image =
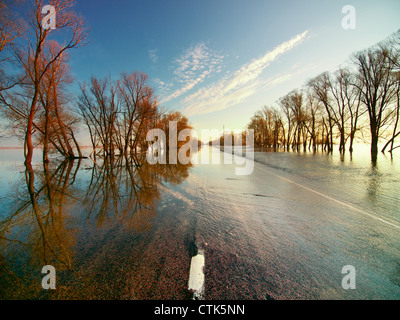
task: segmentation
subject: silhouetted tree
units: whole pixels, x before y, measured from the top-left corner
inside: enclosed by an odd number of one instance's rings
[[[355,84],[360,93],[360,100],[366,107],[368,112],[371,141],[371,155],[376,158],[378,151],[378,141],[382,127],[386,125],[390,120],[391,112],[389,109],[391,103],[396,95],[396,80],[392,74],[394,62],[391,58],[393,49],[386,47],[379,47],[377,48],[371,48],[361,52],[357,53],[353,56],[353,60],[357,68],[357,73],[356,75],[358,80]]]

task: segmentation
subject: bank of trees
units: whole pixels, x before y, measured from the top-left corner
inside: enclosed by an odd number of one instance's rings
[[[146,151],[151,143],[145,139],[150,129],[162,129],[168,138],[170,133],[169,123],[174,120],[177,125],[177,132],[191,128],[188,119],[179,112],[173,112],[165,113],[158,107],[157,100],[151,88],[148,84],[148,78],[146,74],[135,71],[129,74],[123,72],[115,83],[109,78],[101,79],[93,77],[89,84],[80,86],[81,92],[77,106],[77,111],[85,124],[89,132],[94,155],[99,154],[103,156],[118,154],[127,156]]]
[[[85,45],[88,35],[83,18],[79,17],[74,9],[72,0],[55,0],[50,3],[56,10],[55,30],[42,25],[46,13],[41,12],[46,3],[40,0],[27,3],[29,15],[20,20],[16,15],[16,5],[21,5],[24,0],[16,1],[0,0],[0,111],[2,118],[7,120],[9,132],[16,134],[24,143],[25,162],[28,170],[32,170],[32,159],[34,147],[43,147],[43,161],[48,163],[49,153],[56,153],[67,159],[82,158],[82,153],[76,137],[78,129],[83,126],[89,133],[94,155],[99,154],[106,156],[118,153],[126,156],[145,150],[148,146],[146,135],[149,129],[167,126],[164,119],[178,119],[181,127],[189,127],[187,119],[178,113],[164,114],[158,106],[156,97],[148,83],[147,75],[140,72],[122,73],[117,81],[108,78],[102,79],[94,77],[86,84],[80,84],[80,94],[75,98],[68,90],[72,82],[68,61],[71,49]]]
[[[275,107],[265,106],[255,114],[248,125],[248,129],[254,129],[254,139],[256,147],[290,150],[314,150],[321,149],[328,152],[332,152],[336,144],[341,154],[348,150],[353,153],[354,141],[358,138],[370,141],[372,157],[377,156],[379,139],[385,142],[382,152],[386,150],[390,152],[399,147],[394,141],[400,136],[399,128],[400,56],[400,30],[388,40],[364,51],[354,54],[349,65],[341,68],[333,73],[325,72],[308,81],[301,90],[296,89],[279,99]]]
[[[27,16],[20,19],[19,23],[25,22],[21,28],[10,27],[5,38],[9,38],[5,61],[2,61],[2,69],[6,80],[0,91],[1,112],[8,119],[12,128],[23,135],[25,160],[28,170],[32,170],[32,159],[34,146],[42,144],[44,149],[43,160],[48,161],[48,152],[50,144],[63,155],[67,157],[75,157],[71,143],[77,145],[73,132],[74,121],[67,110],[65,96],[65,84],[69,82],[68,75],[67,55],[70,49],[84,45],[87,37],[87,32],[82,18],[75,13],[72,0],[55,0],[50,3],[56,11],[56,36],[53,29],[45,27],[42,23],[44,16],[42,9],[47,4],[40,0],[35,0],[34,2],[24,4],[29,7]],[[12,2],[2,0],[0,7],[6,12],[16,12]],[[13,14],[10,18],[3,17],[2,25],[12,25],[18,18]]]
[[[110,79],[100,79],[93,77],[88,85],[81,85],[81,93],[77,105],[77,109],[88,129],[93,149],[105,155],[110,155],[118,152],[125,155],[136,152],[138,148],[145,138],[145,132],[156,123],[159,116],[157,107],[157,103],[152,90],[147,83],[147,75],[138,72],[134,72],[130,74],[122,74],[119,80],[114,82]]]

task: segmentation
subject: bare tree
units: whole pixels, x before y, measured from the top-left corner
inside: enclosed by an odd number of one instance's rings
[[[13,47],[16,41],[21,35],[23,31],[23,22],[15,15],[16,7],[23,1],[18,1],[0,0],[0,102],[2,97],[1,92],[12,88],[22,80],[21,76],[11,72],[10,69],[10,65],[12,61],[13,53]]]
[[[0,0],[0,112],[7,106],[5,102],[5,94],[8,90],[12,89],[22,81],[23,77],[12,69],[12,50],[16,41],[23,31],[22,22],[15,13],[16,7],[23,1]],[[4,138],[7,131],[8,131],[5,123],[0,123],[0,138]]]
[[[287,124],[287,137],[285,138],[286,142],[285,146],[286,150],[289,150],[292,133],[293,127],[293,114],[291,106],[292,101],[290,96],[289,94],[279,99],[278,103],[286,118]]]
[[[36,133],[34,143],[43,146],[43,159],[48,162],[48,152],[54,150],[67,158],[76,158],[73,145],[74,145],[80,157],[82,156],[79,146],[75,138],[74,131],[76,131],[78,119],[74,116],[69,107],[66,91],[66,86],[72,82],[67,63],[66,54],[63,54],[53,63],[44,75],[39,88],[37,110],[33,119],[33,128]],[[24,129],[29,118],[29,108],[34,88],[32,84],[25,84],[20,91],[9,92],[5,94],[7,106],[2,113],[3,117],[8,120],[10,128],[23,140],[26,134]],[[40,65],[45,65],[48,59],[43,55],[49,52],[50,56],[59,49],[59,43],[50,40],[44,47],[45,48],[40,57]]]
[[[179,136],[179,134],[182,130],[187,129],[191,129],[193,128],[189,125],[189,121],[188,118],[183,115],[178,111],[173,111],[163,115],[158,122],[157,127],[161,129],[165,132],[167,138],[168,137],[170,136],[170,122],[175,121],[176,121],[176,135]],[[177,141],[177,148],[179,148],[184,145],[187,141]],[[169,140],[168,138],[166,142],[167,146],[166,145],[168,151],[169,148]]]
[[[292,90],[286,97],[288,100],[288,105],[291,110],[293,125],[294,125],[293,136],[292,138],[293,140],[292,146],[294,149],[295,145],[298,151],[302,142],[303,144],[306,140],[305,133],[305,124],[306,116],[304,111],[303,98],[303,93],[298,90]]]
[[[93,151],[96,155],[96,148],[100,145],[103,155],[110,155],[114,154],[115,136],[117,115],[120,111],[116,95],[117,95],[115,86],[112,84],[111,80],[105,79],[103,80],[93,77],[90,84],[89,91],[87,90],[85,85],[81,85],[81,95],[77,104],[78,111],[87,126],[90,133],[93,149]]]
[[[331,85],[331,81],[330,76],[328,72],[324,72],[307,83],[307,87],[311,89],[313,93],[320,103],[324,106],[326,114],[328,118],[326,123],[325,119],[323,119],[324,126],[326,127],[327,141],[328,152],[333,152],[333,137],[334,121],[332,111],[332,107],[330,95],[329,96]]]
[[[386,148],[390,145],[390,149],[389,152],[393,152],[392,151],[400,146],[394,147],[395,139],[400,135],[400,131],[398,131],[399,124],[400,110],[400,29],[390,38],[387,44],[394,49],[390,52],[389,60],[390,59],[393,65],[393,69],[392,74],[393,80],[395,83],[395,103],[394,101],[395,114],[392,135],[383,148],[381,152],[385,152]]]
[[[16,50],[16,57],[23,69],[33,89],[28,112],[28,120],[26,125],[25,142],[24,146],[25,160],[28,170],[32,169],[31,163],[33,154],[33,150],[32,135],[34,131],[34,118],[37,111],[40,91],[40,87],[46,73],[51,67],[60,57],[63,53],[72,48],[78,47],[84,44],[87,34],[83,24],[83,20],[72,10],[73,4],[73,0],[52,0],[51,5],[55,8],[56,16],[56,31],[42,26],[44,0],[35,0],[31,14],[29,18],[27,39],[27,43],[24,50]],[[65,40],[58,50],[54,51],[50,51],[45,45],[49,38],[52,32],[65,33]],[[41,57],[47,57],[46,63],[42,63]]]
[[[38,125],[40,126],[39,130],[42,135],[42,141],[44,149],[43,155],[44,161],[48,161],[49,141],[54,146],[57,151],[65,157],[71,159],[76,158],[74,151],[73,144],[74,144],[81,158],[82,156],[79,146],[74,135],[74,128],[78,120],[68,108],[68,100],[66,97],[66,90],[65,86],[72,82],[69,71],[66,54],[64,53],[53,63],[44,76],[43,80],[40,87],[39,98],[42,108],[43,114]],[[59,50],[59,44],[55,42],[49,42],[50,50],[52,52]]]
[[[117,91],[120,104],[120,111],[123,115],[123,119],[120,120],[118,125],[120,136],[125,140],[120,142],[121,150],[126,156],[128,152],[129,147],[131,152],[136,151],[142,132],[145,127],[146,119],[150,119],[154,117],[157,110],[157,104],[152,90],[147,83],[148,77],[146,74],[138,72],[133,72],[130,74],[123,73],[120,80],[117,83]]]
[[[257,111],[253,117],[251,119],[249,124],[248,125],[248,129],[253,129],[254,131],[254,143],[255,147],[263,148],[264,146],[266,130],[265,125],[265,121],[262,115],[261,111]],[[221,144],[222,146],[222,141]]]
[[[306,109],[308,114],[306,118],[306,128],[310,135],[310,139],[309,148],[310,149],[312,143],[314,153],[318,147],[318,121],[320,117],[320,106],[319,102],[315,97],[309,89],[306,95]]]
[[[396,81],[392,75],[392,71],[395,63],[390,59],[392,49],[386,46],[376,48],[371,48],[362,52],[357,53],[353,57],[354,62],[357,67],[357,81],[355,85],[358,89],[360,93],[360,98],[362,102],[366,107],[368,111],[371,140],[371,156],[376,159],[378,151],[378,141],[381,129],[391,120],[392,111],[388,109],[395,96],[396,90]]]

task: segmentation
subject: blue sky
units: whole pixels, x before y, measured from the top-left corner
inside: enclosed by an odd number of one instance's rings
[[[162,107],[168,110],[180,110],[189,117],[196,130],[226,127],[232,129],[244,128],[253,114],[264,105],[274,105],[277,99],[295,88],[300,87],[310,78],[326,70],[334,71],[340,64],[345,63],[351,53],[365,48],[385,38],[400,28],[400,1],[340,1],[334,0],[294,1],[244,0],[192,0],[90,1],[78,1],[77,9],[86,19],[90,29],[90,41],[88,45],[72,53],[71,66],[75,78],[80,81],[88,81],[92,75],[117,78],[120,72],[138,70],[147,73]],[[356,30],[346,30],[342,28],[342,7],[349,4],[356,8]]]
[[[264,105],[274,105],[279,98],[293,89],[302,87],[306,81],[324,71],[333,71],[347,60],[352,52],[364,49],[384,39],[400,28],[400,0],[371,1],[367,0],[313,0],[291,1],[245,0],[127,0],[106,1],[76,0],[76,9],[86,20],[90,30],[89,43],[84,47],[71,51],[71,70],[77,83],[90,80],[91,76],[105,77],[110,75],[115,80],[121,72],[137,70],[148,74],[161,106],[167,110],[179,110],[188,116],[196,130],[218,128],[241,129],[245,127],[252,115]],[[356,30],[343,30],[341,23],[344,16],[341,11],[344,5],[353,5],[356,10]]]

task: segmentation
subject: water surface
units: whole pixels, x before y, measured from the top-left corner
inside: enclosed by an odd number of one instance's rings
[[[39,151],[35,155],[35,172],[30,174],[25,171],[21,149],[0,151],[0,299],[190,299],[193,295],[187,290],[191,258],[201,249],[205,256],[205,299],[400,299],[399,198],[397,194],[400,186],[399,161],[397,154],[393,159],[380,155],[376,164],[371,162],[367,152],[356,152],[353,156],[333,154],[255,152],[254,173],[248,176],[235,176],[235,164],[224,166],[222,152],[211,148],[211,156],[221,157],[221,164],[175,165],[148,165],[143,156],[127,160],[121,157],[67,162],[52,160],[48,166],[42,166]],[[41,268],[49,263],[57,269],[57,289],[46,291],[41,288]],[[357,290],[343,290],[341,285],[343,265],[353,265],[357,271]]]

